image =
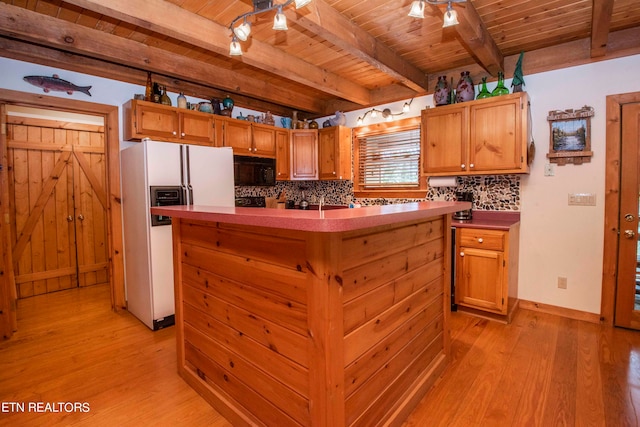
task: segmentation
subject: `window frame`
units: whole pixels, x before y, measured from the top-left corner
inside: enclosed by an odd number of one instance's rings
[[[354,185],[354,193],[355,197],[364,198],[425,198],[428,189],[422,169],[424,151],[422,145],[422,140],[421,117],[419,116],[390,122],[386,122],[363,126],[358,127],[353,129],[354,163],[353,181]],[[381,134],[405,131],[417,129],[420,131],[420,149],[419,172],[419,178],[418,187],[383,187],[374,189],[365,187],[360,181],[360,137],[369,134]]]

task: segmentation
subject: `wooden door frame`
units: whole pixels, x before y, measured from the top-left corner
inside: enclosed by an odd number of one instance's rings
[[[107,186],[106,190],[108,194],[107,215],[108,220],[109,250],[111,301],[112,307],[115,311],[126,307],[124,276],[121,199],[120,180],[119,108],[116,106],[22,92],[5,89],[0,89],[0,105],[9,104],[36,108],[51,109],[76,113],[103,116],[105,121],[105,139],[107,170]],[[0,307],[0,312],[10,311],[11,316],[0,316],[0,331],[7,339],[15,328],[15,300],[12,300],[9,307]],[[7,287],[15,286],[12,280],[8,280],[6,274],[0,280],[1,291],[11,291]],[[9,213],[7,204],[2,203],[0,207],[0,218],[8,218]],[[0,271],[12,271],[13,267],[4,265],[4,259],[0,257]],[[6,152],[6,146],[0,146],[0,155]],[[7,170],[3,167],[0,172],[6,178]],[[9,189],[0,188],[1,193]],[[1,130],[6,136],[6,128]],[[8,184],[5,179],[0,181],[4,183]],[[3,240],[8,236],[0,236]]]
[[[606,158],[605,181],[605,207],[604,230],[603,265],[601,304],[601,322],[609,326],[614,326],[615,300],[617,277],[617,258],[620,208],[619,204],[621,171],[620,166],[621,157],[622,107],[625,103],[640,103],[640,92],[612,95],[606,97]]]

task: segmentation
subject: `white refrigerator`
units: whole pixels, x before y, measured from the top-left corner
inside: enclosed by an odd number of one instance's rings
[[[150,212],[152,187],[179,188],[183,196],[182,204],[189,204],[234,207],[234,181],[232,148],[218,148],[153,141],[146,139],[140,143],[121,151],[121,174],[126,295],[128,310],[153,331],[174,324],[175,305],[174,299],[172,234],[170,225],[153,226]]]

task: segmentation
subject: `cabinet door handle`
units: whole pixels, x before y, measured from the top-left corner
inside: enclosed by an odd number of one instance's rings
[[[178,132],[174,131],[172,132],[174,136],[178,134],[176,133]]]
[[[465,169],[465,164],[461,164],[461,169]]]
[[[473,163],[469,165],[470,168],[474,168],[474,164]]]
[[[460,252],[460,256],[463,257],[464,257],[465,253],[464,255],[464,252]]]
[[[183,131],[181,134],[182,137],[185,137],[186,135]]]
[[[478,243],[483,243],[483,238],[479,238],[477,239]]]

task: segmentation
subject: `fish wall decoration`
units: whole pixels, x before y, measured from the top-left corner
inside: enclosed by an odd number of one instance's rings
[[[78,86],[68,81],[59,78],[58,74],[54,74],[52,77],[44,76],[27,76],[23,77],[23,80],[35,86],[43,89],[45,93],[52,91],[60,91],[65,92],[71,96],[75,90],[84,94],[91,96],[89,91],[93,86]]]

